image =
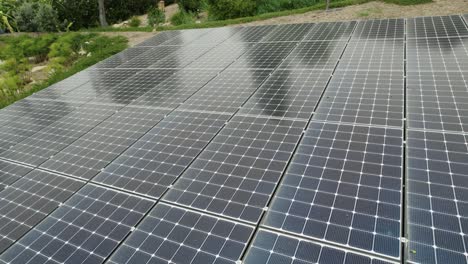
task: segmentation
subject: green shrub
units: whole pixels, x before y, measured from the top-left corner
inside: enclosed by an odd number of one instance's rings
[[[261,14],[265,13],[281,11],[286,10],[297,9],[312,6],[319,3],[323,3],[325,1],[317,0],[293,0],[295,1],[287,0],[257,0],[257,14]]]
[[[204,5],[203,0],[179,0],[178,3],[180,8],[186,11],[186,12],[190,12],[197,13],[202,10],[202,9]]]
[[[147,20],[148,18],[148,24],[153,27],[165,22],[166,18],[165,17],[165,13],[160,10],[157,8],[153,7],[148,11],[148,15]]]
[[[208,7],[210,17],[217,20],[231,19],[234,18],[250,16],[254,15],[256,11],[256,4],[254,0],[209,0],[208,5],[209,3],[209,9]]]
[[[171,22],[174,26],[175,25],[191,24],[195,23],[195,17],[193,13],[181,10],[175,14],[171,17]]]
[[[134,16],[130,19],[129,24],[129,26],[132,27],[139,27],[141,25],[141,21],[138,17]]]
[[[33,32],[41,32],[56,31],[59,29],[58,16],[57,12],[53,9],[51,5],[40,2],[26,2],[20,5],[18,9],[14,14],[16,20],[17,26],[20,31]]]

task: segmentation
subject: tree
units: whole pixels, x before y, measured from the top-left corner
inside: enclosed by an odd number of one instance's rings
[[[107,24],[105,9],[104,0],[98,0],[99,8],[99,18],[101,26],[108,26],[108,22]]]
[[[329,10],[330,2],[330,0],[326,0],[326,10]]]

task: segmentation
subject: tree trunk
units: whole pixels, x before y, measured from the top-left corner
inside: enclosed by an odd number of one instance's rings
[[[326,0],[326,10],[329,10],[330,2],[330,0]]]
[[[99,18],[101,26],[106,27],[104,26],[108,26],[108,24],[106,18],[105,9],[104,0],[98,0],[99,8]]]

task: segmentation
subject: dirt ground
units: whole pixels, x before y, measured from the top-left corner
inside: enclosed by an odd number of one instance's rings
[[[375,1],[359,5],[355,5],[332,10],[327,12],[322,10],[309,12],[304,14],[280,17],[266,20],[253,22],[245,24],[236,25],[234,26],[282,24],[291,23],[326,22],[353,20],[359,20],[385,18],[393,18],[442,15],[461,14],[468,13],[468,0],[433,0],[432,3],[410,6],[403,6]],[[108,32],[103,34],[112,36],[123,35],[129,39],[129,46],[133,46],[158,33],[152,33],[148,32]],[[167,18],[177,11],[177,7],[169,6],[166,8]]]
[[[376,1],[371,2],[360,5],[354,5],[327,12],[322,10],[309,12],[304,14],[281,17],[244,24],[245,25],[267,25],[272,24],[295,23],[320,22],[328,22],[352,20],[362,20],[367,19],[390,18],[414,17],[423,16],[432,16],[458,14],[468,13],[468,0],[435,0],[431,3],[409,6],[403,6]]]

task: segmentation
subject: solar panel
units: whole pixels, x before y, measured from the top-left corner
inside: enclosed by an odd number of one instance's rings
[[[144,109],[136,107],[127,106],[116,113],[106,120],[101,123],[72,143],[45,162],[41,167],[47,169],[64,174],[86,179],[90,179],[94,176],[108,164],[117,157],[161,120],[170,111],[158,109]]]
[[[119,104],[126,105],[131,103],[135,100],[148,93],[152,91],[167,79],[171,78],[177,71],[173,69],[150,69],[148,70],[141,70],[135,75],[129,78],[125,81],[116,86],[112,87],[92,101],[93,102],[101,104]]]
[[[164,42],[163,42],[158,45],[179,45],[183,46],[186,45],[210,32],[210,31],[214,29],[201,29],[197,30],[188,30],[180,31],[180,33]]]
[[[10,185],[32,170],[32,168],[12,163],[6,161],[0,160],[0,192],[5,189],[8,185]]]
[[[408,130],[407,149],[407,198],[408,202],[407,215],[407,226],[409,242],[407,247],[409,260],[418,263],[466,263],[468,254],[467,242],[468,202],[467,181],[468,139],[467,135],[438,132]]]
[[[222,112],[232,114],[238,110],[242,105],[269,76],[272,70],[254,69],[229,69],[224,71],[211,81],[182,104],[179,108],[188,111],[211,111]]]
[[[350,22],[337,22],[319,23],[314,25],[308,33],[303,40],[304,41],[341,41],[339,40],[347,41],[353,32],[356,24],[355,20]]]
[[[14,145],[32,135],[43,128],[49,125],[71,112],[75,109],[76,104],[71,104],[59,102],[47,101],[41,101],[27,100],[27,99],[16,103],[2,111],[2,124],[0,128],[0,152],[7,150]]]
[[[237,42],[259,42],[266,36],[272,32],[276,27],[275,25],[267,25],[267,26],[245,27],[243,28],[233,36],[226,40],[226,43]]]
[[[182,31],[162,31],[164,32],[159,32],[154,36],[150,38],[149,38],[142,42],[136,45],[137,47],[140,46],[149,46],[149,47],[153,46],[157,46],[180,35],[181,35]]]
[[[262,39],[263,42],[267,42],[296,41],[301,41],[314,26],[314,24],[306,23],[308,24],[292,24],[280,25],[276,26],[274,30],[268,35]]]
[[[0,154],[2,158],[35,166],[39,165],[72,143],[102,121],[111,116],[118,108],[114,106],[109,106],[89,104],[81,107],[60,119],[15,145],[8,150]]]
[[[310,118],[331,75],[331,71],[312,71],[308,69],[303,69],[285,70],[281,69],[274,72],[267,80],[251,97],[241,108],[239,114],[270,116],[280,118],[300,118],[308,120]]]
[[[440,38],[418,39],[409,39],[407,43],[407,50],[408,72],[429,71],[462,71],[466,72],[468,69],[468,35],[467,37],[453,38]]]
[[[132,104],[149,107],[166,107],[164,108],[174,109],[190,97],[215,77],[220,70],[216,69],[182,69],[177,72],[135,100]]]
[[[378,125],[402,127],[403,123],[404,99],[404,83],[403,72],[393,71],[351,71],[335,72],[325,92],[313,118],[319,120],[334,122],[354,123],[370,125]]]
[[[158,61],[148,67],[149,68],[183,68],[213,48],[212,46],[184,46],[177,51],[161,60]]]
[[[182,48],[179,46],[157,46],[152,48],[146,52],[125,62],[118,66],[118,68],[148,68],[156,62],[165,58],[175,52]]]
[[[359,40],[381,39],[390,38],[397,39],[397,38],[401,39],[404,38],[405,30],[405,19],[383,19],[381,20],[372,20],[362,21],[358,22],[355,30],[352,36],[352,41]]]
[[[252,245],[242,263],[248,264],[265,263],[271,264],[276,263],[288,263],[299,264],[312,263],[335,264],[386,264],[397,263],[381,260],[381,259],[363,254],[358,254],[342,249],[308,241],[300,238],[287,236],[282,234],[260,229],[257,233]]]
[[[468,36],[468,28],[464,23],[462,18],[456,14],[452,16],[423,17],[413,18],[407,20],[407,38],[435,38]]]
[[[222,42],[223,42],[231,37],[241,30],[241,28],[237,27],[226,27],[224,28],[216,28],[209,31],[208,33],[204,34],[202,38],[199,38],[190,43],[190,45],[207,45],[214,46]]]
[[[0,253],[15,243],[21,237],[25,234],[43,219],[82,186],[84,183],[76,180],[39,170],[34,170],[18,180],[0,193]]]
[[[197,59],[193,62],[186,66],[186,68],[211,69],[218,69],[222,70],[231,64],[254,45],[253,43],[227,43],[225,44],[221,44],[214,48]],[[219,58],[223,58],[222,60]]]
[[[182,173],[200,153],[221,128],[230,117],[229,115],[176,111],[168,116],[104,169],[93,181],[131,192],[155,198],[159,198]]]
[[[383,39],[374,40],[354,41],[349,43],[337,68],[339,70],[352,70],[375,71],[404,71],[404,51],[405,51],[403,39],[391,39],[385,38]]]
[[[284,61],[278,68],[295,69],[321,69],[319,70],[328,69],[333,70],[335,67],[340,57],[347,42],[329,41],[319,41],[315,42],[306,42],[300,43]]]
[[[232,68],[255,69],[273,69],[283,62],[284,58],[286,58],[297,45],[298,44],[294,42],[290,43],[286,42],[274,42],[270,43],[259,43],[250,49],[233,64],[229,67]]]
[[[153,202],[111,190],[88,184],[57,209],[21,239],[0,256],[0,261],[7,263],[43,263],[47,262],[62,263],[102,263],[124,239],[150,208]]]
[[[332,242],[397,258],[400,257],[400,243],[402,164],[402,129],[395,129],[312,122],[297,150],[290,164],[265,220],[264,225],[276,228],[304,236]]]
[[[466,87],[468,87],[468,73],[466,72],[409,72],[407,79],[407,101],[408,113],[407,115],[409,128],[446,131],[463,132],[468,132],[468,91]]]
[[[468,24],[468,14],[466,14],[462,17],[464,17],[466,23]]]
[[[256,117],[235,116],[218,134],[201,154],[177,181],[165,196],[163,200],[185,205],[214,213],[220,215],[256,223],[259,219],[273,192],[292,154],[306,123],[302,121],[278,120]]]
[[[141,54],[146,54],[152,48],[148,47],[132,47],[134,48],[129,48],[107,59],[106,59],[99,63],[94,66],[97,68],[115,68],[137,57]]]
[[[161,203],[159,203],[150,213],[115,253],[109,261],[111,263],[200,263],[208,264],[213,263],[219,264],[238,263],[253,232],[253,227],[211,216]]]

